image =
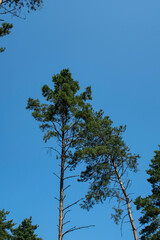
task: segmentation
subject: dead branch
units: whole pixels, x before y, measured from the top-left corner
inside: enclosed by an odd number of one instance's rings
[[[42,147],[44,148],[48,148],[46,149],[52,150],[56,152],[60,155],[61,155],[59,151],[56,149],[52,147]]]
[[[82,229],[91,227],[95,227],[95,225],[87,225],[89,226],[77,227],[75,226],[63,233],[62,237],[67,234],[73,231],[79,230]]]
[[[123,224],[125,217],[129,214],[125,214],[123,218],[122,217],[121,226],[121,237],[122,235],[122,230]]]
[[[74,176],[65,177],[64,180],[76,177],[79,177],[81,175],[72,175]]]
[[[54,175],[59,179],[61,178],[54,172],[53,171],[53,175]]]
[[[70,187],[72,185],[67,185],[69,186],[65,187],[63,191],[64,191]]]
[[[66,215],[68,215],[66,214],[72,210],[69,210],[65,212],[63,218],[64,221]]]
[[[55,200],[60,201],[57,197],[54,197]]]
[[[74,205],[75,205],[83,199],[82,197],[81,199],[80,199],[77,201],[69,205],[62,210],[64,211],[69,208],[73,206]]]
[[[67,224],[68,223],[70,223],[70,221],[66,221],[68,222],[63,223],[63,226]]]

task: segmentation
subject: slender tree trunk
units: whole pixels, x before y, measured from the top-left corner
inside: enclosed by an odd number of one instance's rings
[[[125,198],[127,204],[127,208],[130,221],[132,228],[133,233],[134,235],[134,239],[137,240],[138,240],[137,232],[136,229],[132,215],[131,210],[130,202],[127,194],[123,185],[121,178],[119,174],[115,163],[113,159],[112,160],[112,161],[115,171],[116,174],[121,188]]]
[[[65,156],[65,142],[64,131],[62,131],[62,145],[61,162],[61,167],[60,184],[60,196],[59,213],[59,238],[57,239],[62,240],[63,234],[63,202],[64,196],[63,198],[64,186],[64,172]],[[62,125],[64,128],[65,122],[65,113],[63,113],[62,121]]]

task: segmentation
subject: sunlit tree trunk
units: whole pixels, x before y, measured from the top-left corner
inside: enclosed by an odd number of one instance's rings
[[[114,160],[112,158],[112,161],[115,171],[117,177],[121,188],[124,196],[125,198],[125,199],[127,206],[128,213],[130,221],[132,228],[133,233],[134,235],[134,239],[137,240],[138,240],[137,232],[136,229],[132,215],[131,210],[130,202],[127,194],[122,182],[121,178],[119,174]]]
[[[64,196],[63,198],[64,186],[64,172],[65,156],[65,140],[64,131],[62,131],[62,146],[61,163],[61,167],[60,184],[60,196],[59,213],[59,240],[62,240],[63,234],[63,204]],[[62,121],[62,128],[64,127],[65,123],[65,112],[63,112]]]

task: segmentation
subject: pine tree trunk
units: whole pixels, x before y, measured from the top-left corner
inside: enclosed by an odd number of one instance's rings
[[[130,202],[127,194],[124,187],[120,176],[119,175],[116,165],[113,159],[112,160],[112,161],[115,171],[116,174],[121,188],[125,198],[127,204],[127,208],[130,221],[132,228],[133,233],[134,235],[134,239],[137,240],[138,240],[137,232],[136,229],[132,215],[131,210]]]
[[[64,185],[64,172],[65,156],[65,144],[64,131],[62,131],[62,146],[61,163],[61,167],[60,184],[60,196],[59,213],[59,238],[57,239],[62,240],[63,234],[63,201],[64,197],[63,199]],[[62,121],[62,125],[64,128],[65,122],[65,113],[63,113]]]

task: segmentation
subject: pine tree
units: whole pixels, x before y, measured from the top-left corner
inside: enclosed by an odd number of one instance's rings
[[[146,171],[149,176],[151,176],[146,180],[151,184],[152,188],[152,194],[147,196],[148,197],[143,198],[139,196],[135,201],[136,206],[138,211],[139,210],[141,209],[141,213],[142,215],[139,219],[140,224],[145,227],[140,232],[142,240],[159,240],[160,238],[160,144],[159,146],[159,150],[155,151],[155,155],[153,159],[151,160],[150,169]]]
[[[120,206],[125,204],[127,208],[128,214],[132,228],[135,240],[138,240],[136,228],[134,223],[131,211],[130,199],[126,191],[130,181],[127,176],[129,170],[136,172],[137,168],[137,163],[138,155],[132,155],[129,149],[123,140],[122,135],[126,128],[121,126],[118,128],[112,126],[112,122],[109,117],[103,117],[103,112],[102,110],[98,112],[94,112],[86,119],[84,124],[82,124],[79,130],[79,137],[78,141],[74,141],[72,146],[76,148],[76,151],[70,155],[71,161],[70,160],[71,169],[74,169],[79,163],[84,162],[86,163],[86,170],[82,171],[79,181],[84,182],[89,181],[89,190],[85,197],[82,207],[88,210],[96,203],[103,203],[107,198],[114,197],[117,199],[117,205],[118,206],[114,207],[115,212],[112,216],[117,224],[121,218],[123,210]],[[124,179],[122,183],[122,178]]]
[[[91,99],[91,91],[90,87],[86,88],[86,91],[80,94],[77,94],[80,88],[78,82],[73,80],[72,76],[68,69],[64,69],[58,74],[53,76],[52,81],[54,84],[54,91],[45,84],[42,88],[42,94],[45,98],[48,103],[46,104],[40,104],[40,101],[29,98],[28,101],[27,109],[32,110],[32,115],[37,121],[41,122],[40,128],[45,133],[43,138],[46,143],[50,138],[55,138],[60,146],[60,150],[53,148],[58,154],[61,162],[60,181],[60,187],[59,210],[59,235],[58,239],[62,240],[63,236],[68,233],[81,228],[74,227],[64,232],[63,233],[64,219],[66,212],[72,204],[69,206],[64,208],[64,190],[65,171],[68,167],[68,155],[72,148],[72,142],[79,139],[77,133],[80,124],[83,120],[80,113],[85,109],[85,113],[87,118],[87,111],[89,115],[89,111],[90,108],[86,101]]]
[[[32,217],[28,218],[27,220],[27,218],[23,220],[21,224],[16,228],[12,230],[13,236],[12,235],[12,240],[43,240],[37,236],[38,235],[34,233],[35,231],[38,227],[38,225],[32,225]]]
[[[0,240],[11,240],[11,234],[13,227],[15,224],[14,225],[13,220],[7,220],[7,216],[9,213],[9,212],[4,210],[3,208],[1,211],[0,209]]]

